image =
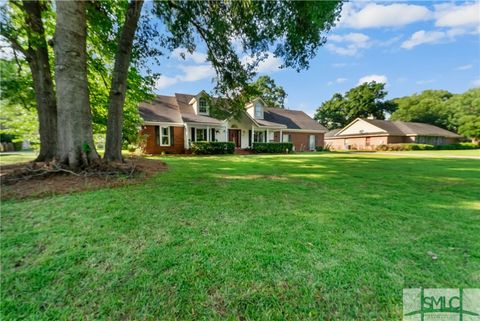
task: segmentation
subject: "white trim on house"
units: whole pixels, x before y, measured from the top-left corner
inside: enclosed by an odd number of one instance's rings
[[[171,146],[171,126],[159,126],[159,138],[160,146]],[[168,138],[168,142],[167,143],[163,143],[163,138],[164,138],[166,137]],[[165,136],[163,132],[164,128],[165,129],[167,130],[167,134]]]
[[[317,130],[299,129],[290,129],[286,128],[288,129],[283,129],[284,132],[290,132],[307,133],[324,133],[327,131],[321,130]]]
[[[387,134],[388,132],[385,130],[379,127],[369,123],[365,121],[360,118],[357,118],[354,120],[339,131],[335,134],[335,136],[339,136],[344,132],[355,124],[359,122],[362,122],[366,124],[367,125],[365,126],[378,128],[379,131],[375,132],[371,131],[365,133],[353,134],[349,134],[352,135],[363,135],[363,134],[367,135],[369,132],[374,133],[383,133]]]
[[[144,120],[143,125],[158,126],[164,126],[179,127],[183,127],[184,125],[184,123],[180,123],[166,122],[159,122],[145,121]]]

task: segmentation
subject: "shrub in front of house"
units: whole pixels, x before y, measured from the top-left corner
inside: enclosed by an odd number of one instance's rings
[[[377,151],[401,151],[424,150],[446,150],[469,149],[476,149],[480,148],[480,146],[473,143],[466,142],[462,143],[443,145],[418,144],[413,143],[397,144],[386,144],[378,145],[376,148]]]
[[[430,150],[434,149],[434,145],[424,144],[406,143],[404,144],[386,144],[378,145],[376,148],[377,151],[403,151],[422,150]]]
[[[479,149],[480,147],[480,145],[470,142],[461,142],[463,143],[453,144],[443,145],[435,146],[436,148],[434,149],[445,150],[454,150],[473,149]]]
[[[191,145],[191,153],[198,155],[204,155],[225,154],[233,154],[235,149],[235,143],[231,142],[193,142]]]
[[[253,147],[252,150],[257,153],[288,153],[292,152],[293,148],[293,144],[291,143],[270,142],[268,143],[253,143]]]

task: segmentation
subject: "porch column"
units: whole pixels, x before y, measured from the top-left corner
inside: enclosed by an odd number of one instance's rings
[[[268,143],[269,141],[268,136],[269,138],[269,132],[267,128],[266,133],[265,142]]]
[[[206,141],[209,142],[211,141],[210,132],[210,128],[211,127],[207,126],[207,132]]]
[[[228,142],[228,127],[229,126],[225,125],[225,142]]]
[[[251,149],[253,147],[254,139],[254,127],[252,124],[251,142],[251,147],[250,145]]]
[[[283,142],[283,133],[282,129],[280,129],[280,133],[279,142]]]
[[[185,149],[189,149],[190,145],[189,147],[189,131],[188,126],[185,122],[184,142],[184,147]]]

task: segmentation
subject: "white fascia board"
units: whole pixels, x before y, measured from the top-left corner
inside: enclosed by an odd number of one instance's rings
[[[324,130],[316,130],[300,129],[287,129],[283,131],[286,132],[291,132],[308,133],[326,133],[326,131]]]
[[[162,126],[174,126],[183,127],[184,123],[165,122],[160,122],[144,121],[143,124],[144,125]]]

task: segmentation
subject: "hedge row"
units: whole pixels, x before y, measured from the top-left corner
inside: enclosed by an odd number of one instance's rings
[[[191,145],[191,150],[193,154],[202,155],[225,154],[233,154],[235,149],[235,143],[231,142],[193,142]]]
[[[287,153],[292,152],[293,148],[293,144],[291,143],[269,142],[271,143],[253,143],[253,147],[252,150],[257,153]]]
[[[400,151],[423,150],[447,150],[468,149],[475,149],[480,148],[480,146],[476,144],[472,143],[463,143],[443,145],[418,144],[413,143],[406,143],[402,144],[388,144],[378,145],[376,148],[377,151]]]

